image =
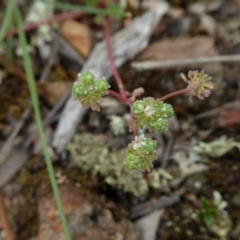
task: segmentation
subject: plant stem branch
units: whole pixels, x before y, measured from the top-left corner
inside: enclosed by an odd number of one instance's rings
[[[184,88],[186,89],[179,90],[166,95],[158,99],[161,101],[165,101],[165,100],[178,95],[184,94],[190,91],[188,90],[190,89]]]
[[[26,72],[28,83],[29,88],[33,105],[34,112],[38,129],[43,150],[46,164],[53,191],[58,209],[66,240],[71,240],[71,236],[69,231],[68,226],[61,199],[57,183],[55,178],[55,174],[53,166],[48,149],[46,138],[44,132],[43,127],[39,105],[39,101],[37,92],[35,84],[34,77],[31,60],[29,54],[27,50],[27,42],[25,34],[23,27],[23,22],[22,17],[20,12],[17,8],[14,14],[19,31],[20,42],[23,52],[23,59],[24,67]]]
[[[108,93],[113,96],[117,98],[121,101],[129,105],[133,104],[132,103],[130,99],[127,99],[125,98],[120,94],[112,90],[108,90]]]
[[[123,84],[123,83],[117,69],[115,64],[112,50],[110,33],[111,25],[111,20],[110,18],[106,18],[106,24],[105,33],[106,45],[108,57],[110,62],[110,66],[114,76],[116,82],[119,89],[120,93],[121,94],[123,98],[127,99],[125,91]]]

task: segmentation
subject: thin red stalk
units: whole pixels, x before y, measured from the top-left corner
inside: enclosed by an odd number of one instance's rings
[[[130,100],[125,98],[120,94],[112,90],[108,90],[108,93],[113,96],[117,98],[125,103],[131,104],[129,103],[131,103]]]
[[[186,89],[179,90],[172,93],[166,95],[160,98],[158,99],[162,101],[163,101],[172,97],[179,95],[184,94],[190,91],[188,90],[190,89],[184,88]]]
[[[9,221],[8,216],[7,209],[5,203],[4,198],[1,192],[0,193],[0,215],[3,229],[6,235],[6,239],[9,240],[15,240],[16,238],[12,228]]]
[[[123,84],[123,83],[116,67],[114,60],[111,43],[110,38],[111,40],[110,34],[111,24],[111,20],[110,18],[106,18],[106,24],[105,33],[106,45],[108,57],[110,62],[110,66],[114,76],[116,82],[119,89],[120,93],[121,94],[123,98],[127,99],[125,91]]]
[[[83,15],[83,13],[81,12],[66,12],[64,13],[63,13],[56,15],[55,16],[50,18],[43,21],[42,21],[35,23],[31,23],[24,26],[24,31],[27,32],[35,29],[42,25],[47,24],[49,25],[54,23],[63,21],[69,19],[77,18]],[[8,38],[18,34],[18,29],[14,29],[7,32],[5,38]]]

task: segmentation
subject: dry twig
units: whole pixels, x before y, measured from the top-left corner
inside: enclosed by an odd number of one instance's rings
[[[55,34],[54,38],[52,50],[50,57],[48,60],[48,61],[43,70],[41,76],[39,80],[39,84],[40,83],[45,82],[50,72],[52,67],[54,64],[54,62],[58,52],[59,44],[58,36],[56,35]]]
[[[14,129],[10,136],[8,138],[6,142],[2,148],[0,152],[0,165],[6,160],[8,156],[11,151],[14,144],[14,141],[19,132],[22,128],[26,119],[28,118],[31,112],[31,110],[30,108],[25,110],[17,124],[16,124]]]
[[[184,67],[192,65],[202,64],[211,63],[232,62],[239,62],[240,60],[240,54],[235,54],[237,55],[227,55],[208,57],[193,58],[187,59],[170,60],[150,61],[138,62],[134,62],[130,65],[134,68],[139,71],[154,69],[172,68],[175,67]]]
[[[133,207],[131,211],[131,215],[130,217],[134,219],[142,216],[154,211],[154,210],[169,207],[179,202],[180,201],[180,197],[185,193],[185,189],[180,189],[178,192],[173,195],[169,197],[167,196],[163,196],[153,202],[152,201],[144,203],[139,204]]]

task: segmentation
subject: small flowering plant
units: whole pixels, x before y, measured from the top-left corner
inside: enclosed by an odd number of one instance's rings
[[[129,106],[131,113],[131,125],[129,130],[132,132],[135,138],[128,146],[125,156],[124,165],[131,170],[137,169],[142,171],[147,170],[149,171],[152,166],[152,162],[157,158],[156,154],[157,142],[143,135],[137,136],[137,130],[140,128],[146,128],[150,131],[162,132],[168,130],[168,120],[175,114],[172,106],[164,101],[172,97],[190,92],[190,100],[195,96],[201,99],[209,96],[211,88],[212,90],[215,85],[211,82],[212,78],[206,74],[204,70],[200,72],[196,71],[189,71],[188,78],[182,73],[181,77],[187,84],[186,88],[167,94],[159,99],[155,99],[151,97],[144,98],[141,100],[134,100],[144,92],[144,88],[137,88],[131,93],[127,94],[114,62],[113,54],[110,39],[110,19],[106,18],[106,30],[105,34],[106,42],[106,47],[111,69],[113,73],[116,83],[119,89],[119,93],[111,90],[106,78],[102,77],[97,79],[90,70],[78,75],[80,80],[73,85],[72,92],[74,99],[80,101],[83,106],[90,105],[93,110],[100,111],[99,103],[104,95],[110,94]]]
[[[128,146],[125,156],[124,165],[131,170],[139,169],[140,170],[150,170],[152,166],[152,162],[157,158],[156,154],[157,142],[149,138],[147,138],[143,135],[137,136],[136,132],[137,129],[146,127],[150,131],[162,132],[168,130],[168,120],[174,115],[174,111],[171,105],[164,102],[168,98],[189,92],[190,94],[190,101],[194,95],[200,99],[202,99],[209,96],[211,90],[214,86],[209,76],[202,70],[201,72],[195,71],[189,71],[188,78],[183,74],[181,74],[182,79],[189,85],[186,88],[169,94],[159,99],[155,99],[151,97],[144,98],[141,100],[135,100],[136,91],[133,91],[131,97],[127,98],[122,88],[123,84],[121,82],[120,94],[111,90],[109,90],[110,86],[104,77],[98,79],[89,71],[79,74],[80,82],[75,83],[73,86],[72,93],[75,99],[79,100],[83,106],[90,105],[93,110],[101,111],[98,104],[101,101],[103,96],[107,94],[111,94],[127,104],[130,107],[132,118],[130,129],[134,134],[135,138]]]
[[[82,74],[78,74],[79,78],[80,78],[81,82],[75,82],[72,89],[72,93],[75,99],[80,101],[83,106],[87,106],[90,105],[93,111],[94,110],[100,111],[99,105],[98,104],[102,99],[104,95],[108,94],[107,90],[111,87],[110,86],[106,80],[107,79],[103,77],[97,80],[93,74],[89,71],[87,71]]]

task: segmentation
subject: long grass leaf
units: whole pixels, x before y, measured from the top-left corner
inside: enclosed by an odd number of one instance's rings
[[[8,29],[10,25],[12,20],[12,16],[15,0],[9,0],[8,3],[5,18],[4,16],[4,21],[1,28],[0,35],[0,45],[3,40],[5,36],[6,32]]]
[[[70,232],[69,231],[67,221],[64,212],[60,195],[58,187],[56,182],[54,169],[52,163],[48,149],[46,140],[43,128],[41,116],[40,112],[38,96],[35,84],[33,71],[32,68],[32,63],[29,54],[27,50],[27,42],[24,30],[23,29],[23,24],[22,17],[20,12],[17,8],[15,14],[16,21],[18,28],[21,46],[23,51],[23,58],[24,68],[27,76],[29,88],[33,105],[34,112],[38,129],[43,150],[45,159],[50,180],[57,205],[60,216],[61,221],[64,231],[66,240],[71,240]]]

